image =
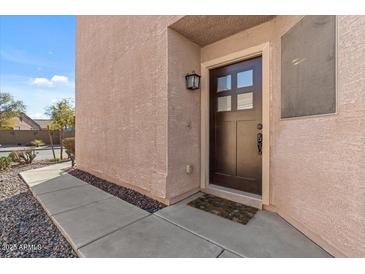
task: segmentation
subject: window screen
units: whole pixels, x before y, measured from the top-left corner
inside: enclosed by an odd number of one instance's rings
[[[336,21],[335,16],[305,16],[302,20],[281,37],[281,118],[287,118],[313,115],[333,113],[336,111],[336,46]]]

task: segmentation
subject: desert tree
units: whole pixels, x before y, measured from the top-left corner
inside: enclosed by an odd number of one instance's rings
[[[49,130],[58,130],[60,139],[60,159],[63,160],[63,145],[64,131],[70,128],[74,128],[75,124],[75,112],[74,107],[70,99],[62,99],[49,106],[46,110],[46,115],[50,116],[51,122],[50,120]]]
[[[23,102],[19,100],[15,100],[9,93],[1,92],[0,90],[0,129],[5,128],[10,128],[13,123],[12,119],[18,115],[22,112],[24,112],[26,108]]]

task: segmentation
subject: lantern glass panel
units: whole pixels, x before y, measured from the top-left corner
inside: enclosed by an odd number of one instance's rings
[[[188,88],[193,88],[194,82],[194,77],[190,75],[190,76],[187,77],[187,82]]]
[[[194,77],[194,88],[197,88],[195,89],[199,88],[200,77],[196,75]]]

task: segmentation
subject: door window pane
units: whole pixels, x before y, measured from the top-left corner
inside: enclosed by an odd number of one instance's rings
[[[251,91],[250,93],[238,94],[237,97],[237,110],[253,109],[253,94]]]
[[[237,88],[248,87],[252,86],[253,84],[253,70],[246,70],[248,71],[244,71],[237,73]]]
[[[228,76],[218,77],[217,79],[218,83],[217,84],[217,92],[219,92],[229,90],[231,89],[231,75],[226,75]]]
[[[231,96],[221,96],[223,97],[218,97],[218,112],[229,111],[231,111]]]

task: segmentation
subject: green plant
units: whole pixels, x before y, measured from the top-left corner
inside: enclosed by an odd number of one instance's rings
[[[0,170],[2,171],[8,169],[11,165],[11,159],[10,157],[2,156],[4,157],[0,157]]]
[[[0,128],[8,128],[9,126],[9,119],[13,118],[19,114],[20,113],[25,111],[25,106],[23,102],[18,100],[15,100],[9,93],[1,92],[0,90]]]
[[[24,150],[14,151],[9,154],[11,161],[21,164],[31,164],[36,157],[36,154],[34,149],[28,149]]]
[[[0,129],[1,130],[13,130],[15,128],[16,124],[16,120],[14,118],[10,118],[10,119],[3,121],[1,126]]]
[[[60,158],[52,158],[54,159],[50,159],[49,162],[53,163],[57,163],[61,161]]]
[[[73,137],[69,137],[71,138],[66,138],[63,140],[63,144],[66,150],[66,154],[67,154],[69,159],[71,159],[72,165],[73,167],[75,163],[75,138]]]
[[[48,134],[51,147],[53,156],[53,160],[54,158],[56,161],[55,149],[54,151],[53,137],[53,133],[51,133],[50,127],[49,123],[47,126],[47,130]]]
[[[75,111],[74,107],[72,103],[69,99],[63,99],[48,107],[45,114],[50,116],[51,120],[49,129],[54,130],[59,130],[60,144],[60,159],[63,160],[63,147],[64,131],[71,128],[74,128],[75,124]],[[53,150],[53,145],[52,148]]]
[[[36,139],[32,141],[31,144],[37,147],[45,145],[45,144],[42,140],[38,139]]]

